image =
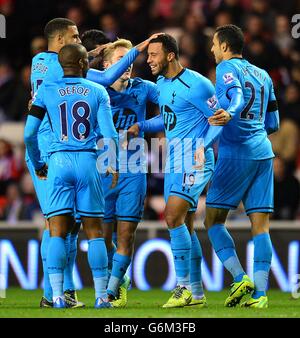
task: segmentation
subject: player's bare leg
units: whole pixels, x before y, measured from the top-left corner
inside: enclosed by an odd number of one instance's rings
[[[225,307],[233,307],[239,304],[245,294],[252,292],[254,285],[243,269],[237,256],[233,239],[227,230],[225,226],[226,219],[229,211],[228,209],[214,208],[207,207],[206,210],[205,226],[208,231],[208,236],[217,255],[226,269],[230,272],[233,278],[233,283],[231,289],[230,294],[225,301]]]
[[[266,295],[266,291],[268,282],[269,273],[271,265],[272,253],[272,245],[269,233],[269,228],[270,224],[269,219],[269,213],[253,213],[249,215],[252,228],[252,232],[254,247],[254,260],[253,264],[254,282],[255,289],[249,300],[241,305],[245,307],[266,308],[268,307],[268,299]]]

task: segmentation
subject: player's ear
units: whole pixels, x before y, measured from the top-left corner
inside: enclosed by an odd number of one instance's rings
[[[221,44],[221,48],[222,52],[227,52],[228,50],[228,46],[226,42],[224,42]]]
[[[174,52],[170,52],[169,54],[168,52],[167,58],[168,62],[169,62],[173,61],[175,57],[175,53]]]
[[[84,62],[82,58],[80,58],[79,61],[80,68],[83,69],[84,67]]]
[[[56,38],[58,43],[63,46],[65,43],[64,36],[63,35],[58,33],[56,37],[54,38]]]

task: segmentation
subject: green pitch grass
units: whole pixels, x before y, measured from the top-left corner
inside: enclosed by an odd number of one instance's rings
[[[97,310],[93,308],[94,300],[94,291],[88,288],[78,291],[79,299],[86,304],[86,308],[82,309],[39,309],[39,302],[42,294],[41,290],[30,291],[14,288],[7,289],[6,299],[0,299],[0,318],[94,318],[154,318],[252,318],[275,318],[289,318],[296,317],[300,318],[300,298],[297,300],[291,298],[291,294],[273,290],[269,290],[268,294],[269,300],[269,308],[261,310],[257,309],[233,308],[225,308],[223,305],[224,301],[228,294],[227,290],[220,292],[206,292],[208,303],[208,307],[203,309],[198,309],[195,307],[189,307],[174,309],[162,309],[161,306],[170,297],[170,292],[166,292],[159,290],[153,290],[145,292],[133,289],[128,292],[128,306],[124,309],[111,309]]]

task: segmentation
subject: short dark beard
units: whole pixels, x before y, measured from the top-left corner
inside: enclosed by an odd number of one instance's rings
[[[165,63],[163,65],[161,71],[157,74],[160,75],[165,76],[165,75],[168,71],[168,63],[166,60]]]

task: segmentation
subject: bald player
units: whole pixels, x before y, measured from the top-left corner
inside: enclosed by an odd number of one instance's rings
[[[63,79],[42,84],[34,100],[26,122],[24,137],[29,156],[34,166],[38,178],[48,180],[48,214],[50,225],[50,237],[47,260],[50,283],[53,291],[53,308],[66,308],[63,290],[63,273],[66,263],[66,251],[64,241],[73,224],[73,209],[80,215],[84,230],[88,239],[88,260],[93,276],[96,297],[95,308],[101,308],[112,307],[107,300],[106,288],[107,282],[107,253],[102,233],[101,220],[104,210],[104,200],[101,179],[100,175],[96,169],[96,129],[100,129],[101,134],[106,138],[112,138],[117,146],[117,134],[113,123],[108,94],[104,87],[84,79],[88,70],[88,55],[86,50],[83,46],[76,44],[71,44],[63,47],[60,51],[58,57],[64,73]],[[50,121],[52,142],[49,149],[50,157],[48,166],[42,161],[37,142],[37,135],[39,127],[46,113]]]

